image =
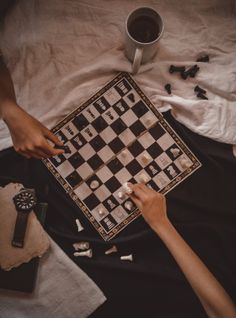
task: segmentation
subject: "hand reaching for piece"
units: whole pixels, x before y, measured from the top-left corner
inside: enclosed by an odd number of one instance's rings
[[[62,154],[64,151],[60,149],[56,149],[48,143],[48,140],[52,141],[55,145],[62,146],[63,144],[53,133],[44,126],[37,120],[27,113],[21,108],[15,104],[9,104],[9,105],[2,114],[2,116],[8,127],[10,132],[15,150],[19,153],[28,158],[33,157],[39,159],[46,158],[57,155]]]
[[[166,209],[166,203],[165,196],[152,190],[145,185],[141,183],[138,184],[130,185],[130,187],[133,191],[131,195],[130,195],[132,199],[138,207],[147,223],[154,229],[156,229],[163,224],[165,224],[168,219]]]

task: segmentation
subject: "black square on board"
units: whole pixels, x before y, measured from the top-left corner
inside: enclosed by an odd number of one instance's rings
[[[113,107],[119,116],[120,116],[124,113],[129,109],[129,107],[126,102],[122,99],[120,101],[113,105]]]
[[[117,223],[113,217],[111,217],[113,216],[109,214],[102,220],[100,221],[102,222],[100,222],[103,227],[104,227],[105,231],[109,232],[116,224],[117,226]]]
[[[91,182],[96,181],[100,184],[99,185],[96,189],[102,185],[102,183],[100,179],[98,178],[96,174],[93,175],[86,180],[86,182],[89,187],[92,188],[90,187],[91,183]]]
[[[99,133],[105,129],[108,125],[108,123],[101,117],[99,117],[95,119],[92,123],[92,125],[98,133]]]
[[[149,129],[149,131],[152,136],[155,140],[158,140],[161,136],[165,134],[165,131],[159,123],[156,123],[153,127]]]
[[[106,144],[102,138],[98,135],[90,141],[90,144],[96,152],[97,152],[105,146]]]
[[[128,199],[122,203],[122,205],[125,210],[128,214],[130,214],[137,208],[133,201],[129,198],[130,199]],[[133,204],[131,208],[132,209],[128,209],[126,203],[127,202],[129,202]]]
[[[73,187],[79,184],[82,180],[82,179],[76,171],[74,171],[74,172],[67,176],[66,179],[69,184]]]
[[[87,142],[83,136],[80,133],[74,137],[71,141],[71,142],[73,145],[77,150],[79,149]]]
[[[123,166],[121,162],[116,158],[114,159],[107,164],[107,166],[111,171],[114,175],[115,174],[120,170],[124,167]]]
[[[49,159],[53,164],[56,168],[57,167],[65,161],[67,159],[61,154],[55,157],[57,157],[57,160],[53,157]],[[61,162],[58,162],[59,161]]]
[[[114,139],[108,144],[109,146],[116,155],[120,150],[124,148],[125,146],[121,140],[117,137]]]
[[[170,165],[163,170],[169,178],[170,179],[172,180],[173,179],[180,173],[180,171],[174,163],[172,162]]]
[[[153,177],[162,170],[160,168],[155,161],[152,161],[149,165],[144,168],[149,175],[149,176]]]
[[[103,163],[102,159],[96,154],[95,155],[91,157],[91,158],[87,160],[87,162],[91,167],[94,170],[98,169]]]
[[[142,170],[142,168],[140,164],[138,163],[136,159],[132,160],[128,165],[127,163],[126,168],[130,173],[130,174],[134,176],[135,175]]]
[[[135,157],[137,156],[144,151],[144,148],[137,140],[131,144],[128,148],[132,155]]]
[[[93,193],[91,194],[87,197],[87,198],[83,200],[84,204],[91,210],[95,208],[95,207],[99,205],[100,202],[94,193]]]
[[[114,86],[115,88],[121,96],[123,96],[127,94],[131,89],[131,87],[125,79],[123,79]]]
[[[157,185],[153,180],[151,180],[146,184],[149,185],[150,185],[153,190],[158,192],[160,189]]]
[[[118,135],[124,131],[127,127],[125,123],[123,122],[121,118],[119,118],[110,125],[111,127],[117,135]]]
[[[154,159],[162,153],[163,153],[163,151],[161,147],[156,143],[154,143],[146,149],[149,154],[150,154],[153,159]]]
[[[59,131],[55,134],[60,138],[58,139],[63,141],[63,143],[66,143],[68,140],[66,136],[64,135],[62,131]]]
[[[88,121],[83,114],[80,114],[76,116],[72,121],[75,126],[76,126],[79,131],[86,127],[89,123]]]
[[[103,203],[103,204],[108,211],[110,212],[116,207],[119,205],[118,201],[115,199],[113,195],[112,195],[106,199]]]
[[[135,136],[139,136],[142,132],[146,130],[145,126],[138,120],[135,122],[129,127],[132,132],[133,132]]]
[[[117,189],[121,187],[121,184],[120,183],[114,175],[113,177],[112,177],[108,180],[105,182],[105,185],[111,193],[115,192]]]
[[[110,107],[110,105],[107,101],[102,95],[99,99],[98,97],[98,100],[93,103],[93,104],[100,114],[101,114],[105,111]]]
[[[79,152],[75,153],[68,159],[72,166],[76,169],[84,163],[85,161],[79,153],[77,153]]]
[[[149,109],[148,108],[143,102],[143,101],[140,100],[140,101],[135,104],[132,108],[133,112],[135,113],[138,118],[140,118],[147,112],[148,112]]]

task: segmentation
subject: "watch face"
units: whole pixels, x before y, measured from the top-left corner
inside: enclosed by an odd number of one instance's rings
[[[33,207],[36,203],[36,199],[35,195],[33,191],[26,190],[22,190],[21,192],[14,197],[14,202],[16,206],[16,208],[25,211],[23,210],[27,211],[33,208]]]

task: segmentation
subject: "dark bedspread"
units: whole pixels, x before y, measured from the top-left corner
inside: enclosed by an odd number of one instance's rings
[[[156,235],[140,217],[132,223],[114,239],[109,242],[105,242],[101,239],[80,210],[64,192],[55,179],[40,161],[32,160],[27,163],[11,149],[1,152],[0,175],[10,175],[18,180],[33,184],[39,191],[38,195],[49,202],[49,209],[46,221],[46,230],[61,247],[98,285],[103,291],[108,299],[106,303],[93,314],[92,318],[123,317],[177,318],[198,317],[206,317],[201,305],[179,268],[166,248]],[[235,251],[236,233],[236,158],[232,155],[232,146],[219,143],[195,134],[174,120],[168,111],[164,116],[180,136],[198,157],[203,165],[200,169],[173,190],[167,195],[168,215],[176,228],[213,273],[236,302],[236,255]],[[83,240],[90,241],[95,256],[91,259],[74,257],[72,243]],[[114,244],[118,245],[119,253],[106,256],[103,252]],[[121,262],[119,256],[132,253],[134,257],[134,262]],[[86,229],[78,234],[75,220],[77,216]],[[45,194],[45,185],[49,186],[49,193]]]

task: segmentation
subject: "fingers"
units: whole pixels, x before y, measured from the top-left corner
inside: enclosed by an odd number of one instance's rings
[[[139,200],[143,200],[148,194],[147,189],[149,188],[143,184],[140,183],[138,184],[131,185],[131,189],[133,190],[133,196],[137,197]]]
[[[62,154],[64,153],[64,150],[62,149],[56,149],[50,145],[49,144],[46,139],[42,139],[44,140],[39,141],[34,144],[22,145],[24,146],[15,148],[17,152],[21,154],[27,158],[30,158],[43,159]]]
[[[55,144],[61,146],[63,146],[63,142],[59,140],[57,136],[54,135],[51,131],[46,128],[45,127],[45,131],[44,133],[45,137],[51,141]]]
[[[49,144],[45,139],[38,148],[39,150],[43,152],[46,158],[62,154],[64,153],[64,150],[62,149],[57,149],[50,145]]]

